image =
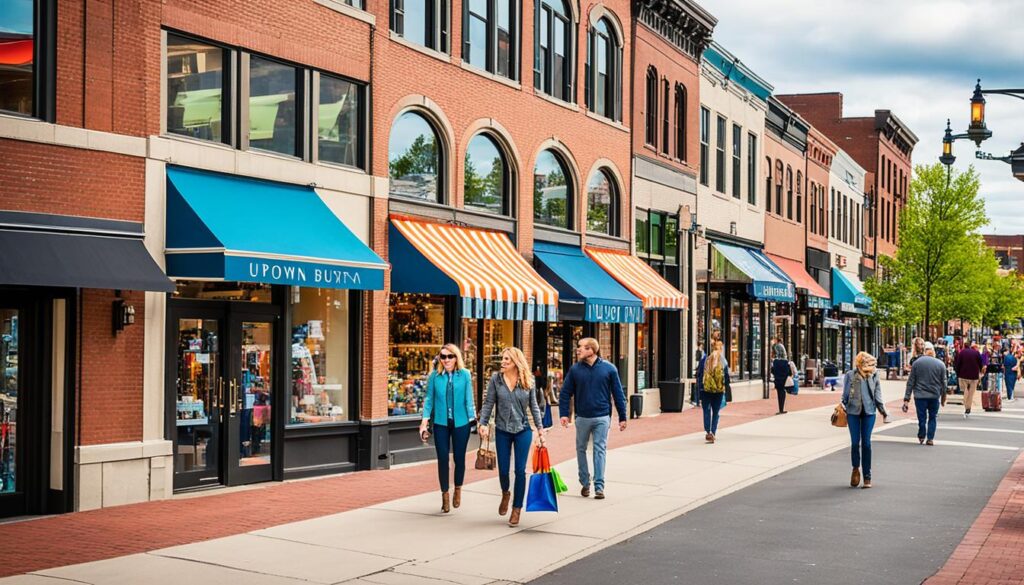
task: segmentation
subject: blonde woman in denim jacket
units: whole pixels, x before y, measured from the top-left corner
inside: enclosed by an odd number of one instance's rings
[[[848,426],[851,438],[851,456],[852,462],[851,487],[859,487],[863,471],[863,489],[872,487],[871,465],[872,457],[871,436],[875,422],[877,412],[881,412],[884,418],[888,416],[882,395],[880,378],[876,368],[876,359],[867,352],[859,352],[854,360],[854,368],[845,375],[842,403],[847,412]]]

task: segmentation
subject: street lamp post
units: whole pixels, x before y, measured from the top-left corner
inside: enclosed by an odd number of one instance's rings
[[[986,101],[984,95],[1004,95],[1024,100],[1024,89],[982,89],[978,78],[971,100],[970,124],[966,134],[952,135],[948,120],[946,133],[943,139],[943,154],[940,158],[941,162],[949,167],[956,160],[952,153],[952,142],[961,138],[967,138],[975,142],[978,147],[986,140],[992,136],[992,131],[987,128],[985,117]],[[1010,164],[1013,176],[1019,180],[1024,181],[1024,144],[1019,148],[1013,151],[1006,157],[996,157],[982,153],[977,153],[977,158],[985,160],[999,160]]]

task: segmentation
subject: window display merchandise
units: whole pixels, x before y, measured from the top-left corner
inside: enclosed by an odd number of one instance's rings
[[[427,378],[432,367],[432,362],[444,340],[445,297],[438,295],[391,293],[389,305],[389,339],[388,408],[389,416],[398,416],[419,414],[423,406]]]
[[[467,369],[472,373],[475,386],[475,394],[478,404],[482,403],[483,393],[488,381],[494,373],[500,371],[501,354],[504,349],[514,345],[514,322],[505,320],[491,320],[463,319],[463,337],[462,350]],[[480,340],[481,329],[483,338],[482,344]]]
[[[271,464],[271,442],[273,389],[272,364],[273,324],[264,322],[242,322],[242,369],[241,373],[238,410],[241,418],[239,431],[240,451],[239,465],[244,466]]]
[[[291,311],[291,398],[289,424],[319,424],[352,421],[347,386],[349,371],[349,300],[347,292],[327,289],[293,287]]]
[[[16,478],[17,448],[17,422],[19,387],[18,332],[19,322],[18,309],[0,309],[0,361],[3,365],[3,385],[0,389],[0,493],[15,493],[17,486]]]
[[[218,322],[214,320],[180,319],[179,323],[176,409],[177,447],[175,455],[175,470],[179,472],[210,470],[215,472],[217,468],[217,445],[219,430],[220,407],[218,393],[220,364],[218,330]]]

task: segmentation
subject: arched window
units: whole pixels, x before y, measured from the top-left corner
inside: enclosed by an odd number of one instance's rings
[[[436,51],[447,53],[449,49],[448,28],[449,17],[447,0],[390,0],[391,30],[397,35],[409,41],[426,47]]]
[[[687,161],[686,142],[686,128],[687,94],[685,86],[681,84],[676,84],[675,89],[675,135],[676,145],[675,154],[677,159]]]
[[[782,160],[777,160],[776,163],[775,185],[776,203],[775,207],[776,212],[779,216],[783,216],[783,202],[782,195],[784,166]]]
[[[408,197],[427,201],[444,202],[443,191],[443,163],[442,148],[436,130],[422,115],[412,112],[407,112],[398,117],[391,130],[388,155],[389,164],[390,192],[392,196]]]
[[[510,176],[504,155],[495,140],[487,134],[482,133],[473,137],[466,150],[464,176],[464,207],[473,210],[505,215],[509,215],[511,208],[509,197],[511,191]]]
[[[573,62],[574,32],[571,13],[563,0],[537,0],[535,8],[535,47],[534,84],[536,88],[563,101],[573,102],[572,91],[574,75]]]
[[[767,172],[766,179],[766,187],[765,191],[766,195],[766,212],[771,213],[772,211],[772,189],[773,181],[772,170],[773,166],[771,157],[766,157],[766,167]]]
[[[463,60],[467,63],[509,79],[518,79],[517,61],[519,36],[518,16],[520,13],[518,0],[465,0],[463,4]]]
[[[622,117],[621,107],[622,97],[622,43],[607,18],[603,16],[591,30],[588,35],[585,88],[587,109],[597,114],[616,121],[621,121]]]
[[[655,68],[652,66],[648,68],[646,76],[645,127],[645,142],[650,145],[657,146],[658,124],[658,119],[657,115],[658,105],[658,74]]]
[[[539,155],[534,171],[534,219],[536,223],[567,229],[574,229],[573,220],[574,215],[573,204],[573,186],[567,166],[558,155],[549,150],[545,150]]]
[[[786,182],[786,191],[787,195],[786,200],[787,207],[786,208],[786,213],[787,219],[792,220],[793,218],[794,205],[793,192],[793,179],[792,168],[787,165],[785,178]]]
[[[801,224],[803,219],[802,207],[803,203],[802,190],[802,180],[803,182],[802,172],[798,170],[796,174],[796,221]]]
[[[587,185],[587,231],[592,232],[606,234],[614,236],[618,235],[618,197],[615,183],[608,172],[604,170],[599,170],[593,174]]]

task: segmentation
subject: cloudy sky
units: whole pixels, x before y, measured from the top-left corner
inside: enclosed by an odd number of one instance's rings
[[[954,132],[965,132],[969,121],[969,104],[976,78],[982,78],[982,88],[1024,88],[1024,0],[753,0],[704,0],[700,3],[720,20],[713,37],[781,93],[840,91],[844,96],[845,116],[872,116],[874,109],[891,109],[920,139],[913,153],[914,164],[934,163],[941,152],[941,141],[946,119],[950,117]],[[974,159],[975,144],[958,140],[954,145],[958,170],[973,164],[982,177],[982,189],[991,223],[986,232],[1024,234],[1024,183],[1013,178],[1006,163]],[[1024,101],[1004,96],[987,96],[986,121],[994,136],[982,144],[982,150],[1003,156],[1024,141]]]

